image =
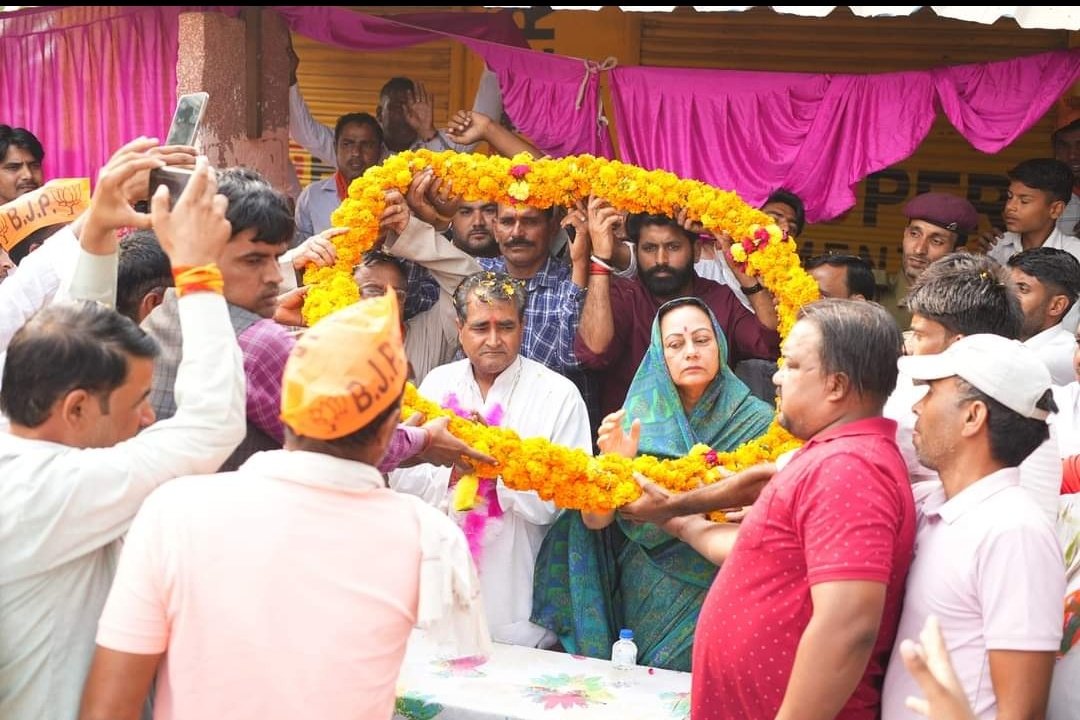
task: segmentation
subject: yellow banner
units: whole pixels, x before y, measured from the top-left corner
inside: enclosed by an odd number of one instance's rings
[[[0,247],[8,251],[37,230],[50,225],[70,223],[90,205],[90,184],[87,178],[52,180],[36,190],[25,194],[0,207]]]

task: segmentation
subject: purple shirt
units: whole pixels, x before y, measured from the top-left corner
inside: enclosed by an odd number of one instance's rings
[[[628,389],[649,345],[652,324],[658,310],[664,301],[656,297],[638,280],[612,279],[610,297],[612,317],[616,319],[613,338],[604,352],[594,353],[586,346],[579,332],[575,339],[574,352],[586,368],[604,370],[600,406],[602,416],[619,409],[623,405]],[[777,359],[779,352],[779,334],[761,324],[755,315],[744,307],[727,286],[696,276],[690,294],[705,302],[715,315],[726,336],[729,349],[728,365],[734,367],[739,361],[750,358]]]
[[[281,325],[270,319],[266,319],[253,324],[238,336],[238,342],[242,350],[247,384],[247,417],[255,426],[280,443],[284,443],[284,427],[280,418],[281,406],[281,390],[285,364],[296,340]],[[382,473],[390,472],[422,450],[427,440],[427,433],[422,428],[399,425],[391,439],[385,455],[378,468]]]
[[[295,341],[285,328],[271,319],[265,319],[254,323],[238,335],[237,340],[243,354],[244,369],[247,382],[246,410],[249,421],[280,444],[284,442],[283,424],[280,418],[281,406],[281,389],[285,365]]]

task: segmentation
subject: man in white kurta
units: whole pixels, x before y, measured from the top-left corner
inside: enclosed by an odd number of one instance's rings
[[[462,346],[468,358],[432,369],[419,387],[420,394],[429,399],[484,418],[516,431],[522,438],[541,437],[557,444],[592,452],[587,411],[579,391],[571,381],[535,361],[520,356],[521,319],[525,301],[524,288],[498,273],[480,273],[465,280],[456,296],[456,305],[466,310],[462,323]],[[469,519],[469,513],[451,511],[452,481],[450,468],[421,465],[393,472],[389,485],[399,491],[414,494],[447,511],[473,538],[484,602],[489,628],[495,641],[534,647],[550,647],[557,641],[554,635],[530,622],[534,565],[542,540],[559,512],[552,503],[542,501],[535,493],[507,489],[500,479],[495,481],[495,497],[502,512],[483,520]],[[486,331],[487,337],[481,341],[469,337]],[[510,286],[514,288],[508,297],[502,291]],[[518,328],[507,328],[516,317]]]
[[[178,408],[174,417],[136,432],[153,415],[144,408],[150,374],[137,383],[139,362],[153,366],[148,358],[132,354],[129,346],[150,342],[129,320],[95,304],[67,304],[44,310],[12,339],[5,374],[11,385],[0,391],[0,404],[10,415],[11,427],[0,434],[0,718],[75,718],[91,658],[98,618],[113,579],[122,539],[143,500],[157,487],[176,476],[214,471],[242,439],[244,431],[244,389],[242,359],[220,290],[194,288],[177,302],[184,331],[183,357],[177,377]],[[158,231],[168,237],[172,265],[207,266],[218,256],[230,230],[223,211],[201,215],[181,206]],[[125,357],[125,379],[108,397],[109,412],[102,411],[85,431],[57,421],[87,379],[82,375],[108,351]],[[102,180],[88,214],[87,227],[99,222],[109,238],[97,261],[86,262],[90,247],[84,230],[73,278],[39,276],[47,295],[67,285],[91,290],[100,284],[96,275],[112,267],[110,287],[115,290],[116,249],[112,226],[94,218],[99,198],[117,190],[115,183]],[[69,338],[68,367],[71,390],[60,388],[49,402],[32,377],[34,348],[48,348],[48,338],[60,332]],[[49,416],[31,421],[12,408],[27,407],[26,396],[34,396]],[[208,203],[215,190],[197,172],[190,186]],[[0,317],[11,319],[24,311],[18,306],[0,306]],[[138,171],[138,153],[129,153],[128,175]],[[72,291],[75,299],[92,299],[96,294]],[[127,390],[142,389],[135,402]]]

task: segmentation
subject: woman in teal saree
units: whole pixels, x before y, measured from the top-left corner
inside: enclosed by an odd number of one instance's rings
[[[636,525],[615,515],[586,515],[569,510],[552,526],[539,552],[534,583],[533,621],[553,631],[568,652],[606,659],[621,627],[633,629],[639,650],[638,664],[689,671],[694,630],[702,602],[718,569],[687,545],[653,525]],[[641,424],[637,452],[662,457],[681,457],[699,442],[726,452],[763,434],[773,418],[772,407],[755,397],[727,366],[727,342],[712,312],[697,298],[680,298],[662,305],[653,324],[651,343],[630,387],[622,410],[604,420],[609,424],[621,414],[623,423]]]

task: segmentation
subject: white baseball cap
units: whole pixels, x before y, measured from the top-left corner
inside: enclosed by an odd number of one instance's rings
[[[900,371],[917,381],[928,381],[957,376],[998,402],[1025,417],[1042,420],[1048,418],[1048,412],[1036,406],[1051,387],[1052,380],[1049,371],[1033,350],[1018,341],[991,334],[976,334],[960,338],[942,353],[934,355],[904,356],[897,361]]]

